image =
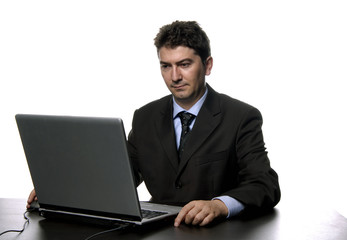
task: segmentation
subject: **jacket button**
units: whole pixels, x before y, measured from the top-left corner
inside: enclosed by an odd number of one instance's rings
[[[181,189],[182,187],[182,186],[181,182],[177,182],[175,185],[176,190],[177,189]]]

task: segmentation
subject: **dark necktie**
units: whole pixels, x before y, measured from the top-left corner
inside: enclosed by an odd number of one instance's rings
[[[182,154],[184,151],[184,146],[190,131],[189,128],[190,124],[191,124],[195,117],[195,115],[185,112],[181,111],[183,112],[178,113],[178,115],[180,118],[182,126],[182,130],[180,139],[180,143],[178,151],[179,155],[179,159],[180,159]]]

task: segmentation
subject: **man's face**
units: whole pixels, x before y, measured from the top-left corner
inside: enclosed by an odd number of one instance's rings
[[[182,107],[187,110],[190,108],[201,98],[205,91],[205,75],[209,75],[211,71],[213,63],[212,57],[207,58],[205,66],[203,63],[199,55],[195,54],[194,50],[190,48],[182,46],[179,46],[175,48],[162,47],[159,51],[159,57],[162,76],[168,88],[173,95],[177,103]]]

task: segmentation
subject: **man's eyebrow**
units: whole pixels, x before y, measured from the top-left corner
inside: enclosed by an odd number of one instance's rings
[[[162,61],[160,61],[160,64],[163,65],[169,65],[169,63]]]
[[[181,60],[177,62],[174,63],[178,65],[183,63],[184,62],[193,62],[193,59],[189,58],[186,58]],[[164,61],[160,61],[160,64],[163,65],[170,65],[172,64]]]
[[[193,59],[189,58],[185,58],[187,59],[183,59],[177,62],[176,64],[180,64],[184,62],[193,62]]]

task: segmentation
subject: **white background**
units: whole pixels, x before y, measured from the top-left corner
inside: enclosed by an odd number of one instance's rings
[[[46,1],[13,1],[1,0],[0,5],[0,196],[26,198],[32,188],[32,184],[14,118],[16,113],[54,114],[121,117],[125,123],[126,133],[130,130],[133,111],[146,103],[169,93],[161,77],[153,39],[161,26],[176,20],[197,20],[210,37],[214,67],[211,75],[207,80],[214,89],[254,105],[261,110],[264,120],[263,132],[271,163],[279,175],[283,194],[281,204],[299,204],[302,199],[317,197],[316,206],[321,207],[333,207],[346,216],[346,182],[346,137],[347,131],[346,88],[344,83],[347,79],[347,4],[343,1],[310,1],[306,0],[276,1],[206,1],[202,0],[150,1],[78,1],[74,0]],[[140,199],[147,199],[148,195],[143,184],[139,191]]]

